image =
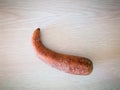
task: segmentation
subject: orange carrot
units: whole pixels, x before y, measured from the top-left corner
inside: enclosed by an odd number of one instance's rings
[[[89,58],[82,57],[71,55],[70,55],[59,53],[56,52],[51,50],[44,46],[41,40],[40,28],[37,28],[34,32],[32,38],[32,42],[36,52],[39,58],[43,60],[46,63],[52,66],[53,67],[54,67],[65,72],[78,75],[87,75],[91,73],[93,68],[93,64],[92,64],[91,60],[87,59]]]

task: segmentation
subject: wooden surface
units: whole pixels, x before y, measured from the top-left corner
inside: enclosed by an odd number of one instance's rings
[[[0,90],[120,90],[120,0],[0,0]],[[94,65],[94,69],[92,73],[88,76],[81,76],[71,75],[57,70],[47,65],[38,59],[34,51],[31,43],[31,39],[32,33],[36,27],[40,27],[42,30],[42,39],[45,45],[51,49],[62,53],[71,54],[80,56],[84,56],[89,58],[93,60]]]

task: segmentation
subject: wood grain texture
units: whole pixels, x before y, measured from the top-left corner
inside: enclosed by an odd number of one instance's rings
[[[60,90],[58,89],[67,90],[80,90],[78,89],[87,90],[120,90],[119,82],[120,84],[120,65],[119,67],[120,61],[120,0],[60,0],[4,0],[0,0],[0,29],[1,27],[0,34],[0,90],[49,90]],[[62,53],[71,54],[79,56],[84,56],[89,58],[93,60],[94,65],[94,69],[93,73],[89,76],[85,77],[81,76],[76,76],[63,73],[46,65],[40,60],[36,56],[32,47],[31,41],[31,37],[34,29],[38,27],[42,28],[42,39],[44,44],[49,48]]]

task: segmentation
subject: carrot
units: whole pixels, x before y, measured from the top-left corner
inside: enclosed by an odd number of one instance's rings
[[[44,46],[41,40],[40,28],[37,28],[34,32],[32,38],[32,43],[35,50],[39,58],[43,60],[46,63],[52,66],[53,67],[68,73],[78,75],[87,75],[91,73],[93,68],[93,64],[92,64],[91,60],[87,59],[89,58],[82,57],[71,55],[64,54],[55,52]]]

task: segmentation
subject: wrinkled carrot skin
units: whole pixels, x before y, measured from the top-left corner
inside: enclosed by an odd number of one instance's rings
[[[41,37],[40,28],[37,28],[33,33],[32,39],[32,43],[39,58],[43,60],[46,63],[58,69],[71,74],[80,75],[88,75],[92,72],[93,66],[92,62],[88,58],[75,56],[72,55],[68,55],[55,52],[51,50],[44,46],[41,40]]]

